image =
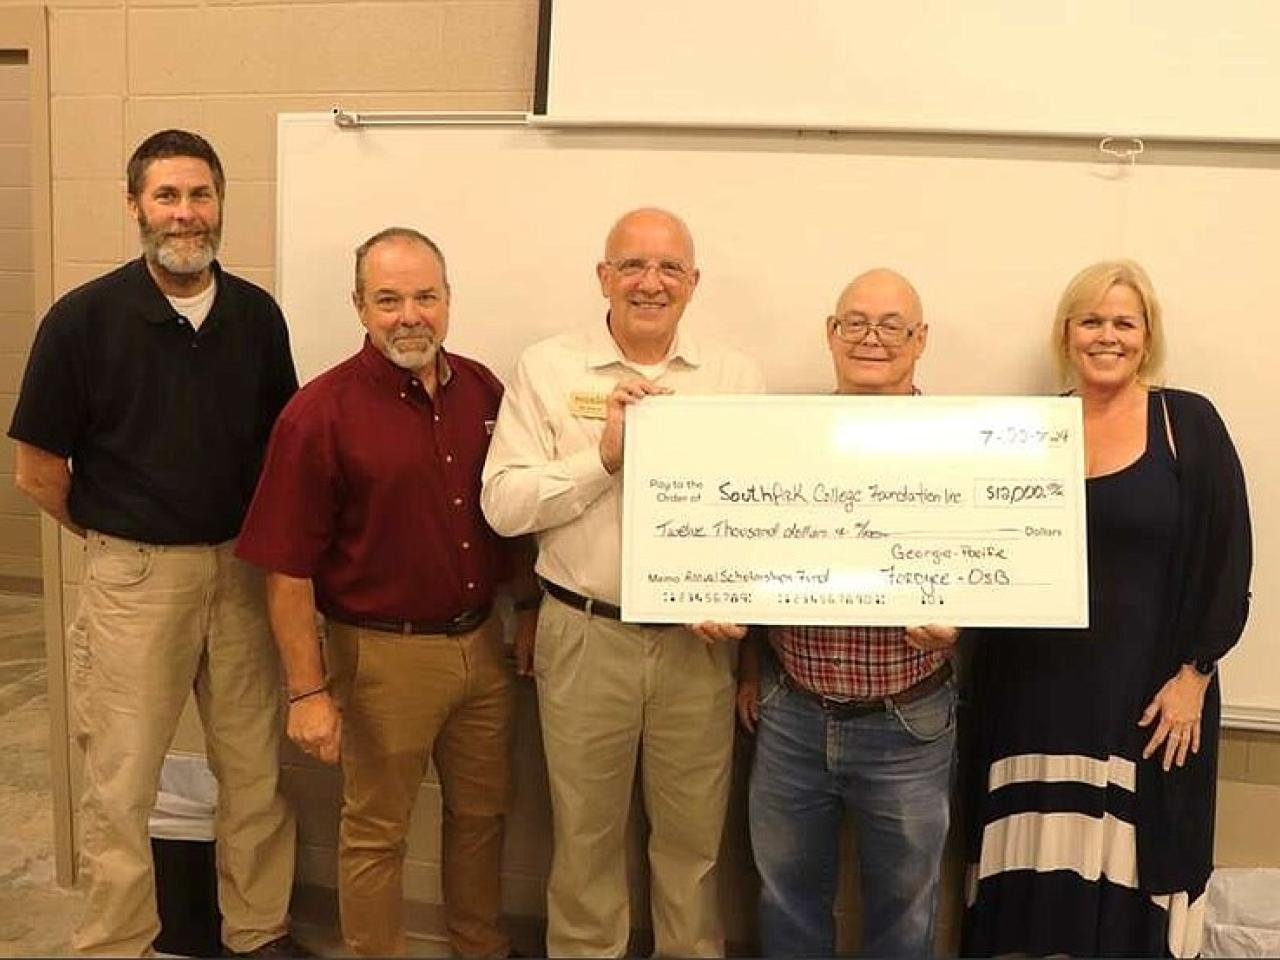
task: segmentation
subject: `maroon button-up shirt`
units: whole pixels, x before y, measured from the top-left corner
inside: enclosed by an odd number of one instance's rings
[[[508,543],[489,530],[479,506],[480,476],[503,388],[487,367],[452,354],[440,366],[446,374],[433,399],[413,374],[392,364],[367,339],[361,352],[311,381],[288,403],[274,427],[259,484],[238,543],[237,555],[268,570],[313,580],[318,610],[337,619],[396,619],[445,620],[491,601],[495,585],[509,575]]]

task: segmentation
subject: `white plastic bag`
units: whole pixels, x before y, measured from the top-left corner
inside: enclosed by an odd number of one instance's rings
[[[178,753],[167,754],[162,766],[156,803],[149,821],[149,835],[155,839],[208,841],[214,840],[214,820],[217,798],[217,783],[203,755]]]
[[[1222,957],[1280,957],[1280,868],[1223,868],[1215,870],[1208,885],[1203,956],[1207,958]]]

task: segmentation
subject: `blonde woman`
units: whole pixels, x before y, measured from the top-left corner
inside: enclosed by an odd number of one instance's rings
[[[1133,261],[1100,262],[1078,273],[1061,296],[1053,328],[1053,347],[1064,377],[1083,404],[1091,625],[1086,630],[986,630],[977,632],[972,686],[974,751],[969,798],[971,857],[963,954],[1196,955],[1201,947],[1204,890],[1212,867],[1213,817],[1220,703],[1216,664],[1240,636],[1247,615],[1251,552],[1250,522],[1242,470],[1225,426],[1209,399],[1158,385],[1165,343],[1159,304],[1147,274]]]

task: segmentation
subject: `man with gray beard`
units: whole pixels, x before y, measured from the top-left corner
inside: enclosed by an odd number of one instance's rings
[[[9,434],[16,442],[16,482],[43,510],[85,541],[80,605],[68,634],[74,733],[84,752],[80,861],[86,881],[86,909],[71,942],[81,955],[148,956],[160,931],[147,826],[163,759],[188,696],[194,691],[219,792],[215,828],[222,944],[235,955],[297,955],[303,952],[286,933],[294,864],[295,824],[278,790],[279,665],[269,637],[262,574],[234,556],[235,539],[252,496],[272,424],[297,387],[284,319],[270,294],[222,270],[216,260],[226,179],[216,154],[203,137],[167,129],[148,137],[134,152],[127,169],[127,207],[139,226],[143,256],[63,296],[44,317],[31,353]]]
[[[272,435],[263,474],[239,544],[239,556],[265,568],[272,626],[284,663],[289,692],[288,735],[301,749],[325,763],[343,763],[344,790],[339,837],[339,900],[343,939],[360,956],[402,955],[406,949],[402,880],[408,827],[428,759],[435,760],[443,802],[442,881],[447,931],[455,956],[506,956],[510,946],[501,922],[499,876],[505,817],[511,795],[509,761],[514,688],[493,603],[496,589],[513,574],[512,545],[493,534],[480,512],[480,474],[502,394],[501,384],[484,365],[444,350],[451,298],[444,259],[437,245],[416,230],[393,226],[374,235],[356,250],[353,304],[368,335],[360,352],[314,379],[286,406]],[[538,588],[526,569],[516,605],[522,646],[533,631]],[[315,612],[325,614],[327,635],[323,655],[315,630]]]

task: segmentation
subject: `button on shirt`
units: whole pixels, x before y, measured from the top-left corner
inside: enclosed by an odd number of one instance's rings
[[[545,578],[579,594],[616,604],[620,602],[621,521],[621,472],[611,476],[600,462],[599,443],[604,427],[604,400],[618,381],[641,375],[622,355],[603,322],[590,330],[559,335],[529,348],[521,358],[510,390],[504,400],[484,474],[483,507],[494,528],[507,537],[537,531],[539,544],[537,572]],[[765,383],[755,363],[743,354],[699,341],[680,329],[667,359],[652,380],[678,394],[763,393]]]
[[[433,399],[415,376],[389,362],[367,339],[360,353],[308,383],[282,413],[271,439],[261,480],[238,545],[239,556],[269,570],[313,580],[319,611],[341,620],[380,619],[446,620],[490,601],[496,584],[508,577],[507,546],[487,527],[479,506],[480,472],[502,394],[501,384],[487,368],[461,356],[440,354],[441,380]]]

